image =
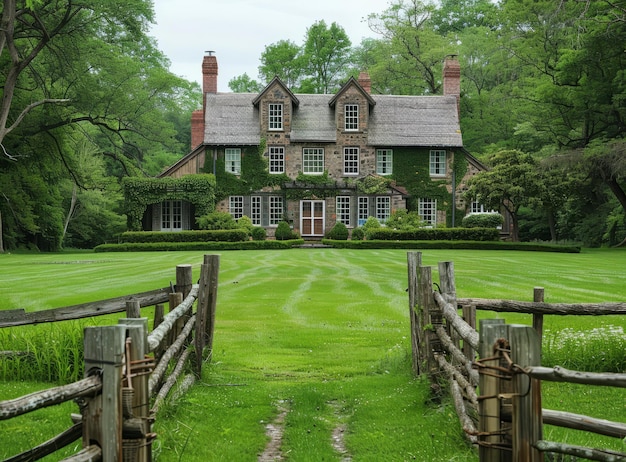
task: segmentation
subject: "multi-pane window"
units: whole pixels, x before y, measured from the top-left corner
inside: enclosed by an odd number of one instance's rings
[[[369,216],[369,197],[365,196],[361,196],[363,197],[358,197],[358,225],[363,226],[367,220]]]
[[[376,218],[383,224],[390,216],[390,196],[377,196],[376,199]]]
[[[268,118],[269,122],[268,129],[271,130],[283,130],[283,103],[270,103],[268,110]]]
[[[336,196],[336,216],[337,222],[341,222],[347,226],[351,226],[350,215],[350,196]]]
[[[283,220],[283,198],[280,196],[269,196],[269,226],[277,226],[279,222]]]
[[[239,175],[241,171],[241,148],[226,148],[225,151],[225,171],[233,174]]]
[[[324,171],[324,148],[303,148],[303,174],[322,174]]]
[[[275,174],[284,173],[285,169],[285,157],[284,153],[285,149],[281,146],[269,146],[269,172]]]
[[[479,202],[477,201],[472,201],[471,204],[470,209],[470,213],[494,213],[494,211],[492,210],[487,210],[485,206]]]
[[[243,196],[229,196],[229,212],[234,219],[236,220],[240,218],[244,215],[244,203]]]
[[[421,219],[427,223],[431,226],[436,226],[436,217],[437,203],[436,199],[424,198],[420,198],[418,202],[418,213]]]
[[[359,106],[355,104],[346,104],[344,108],[345,114],[345,131],[355,131],[359,129]]]
[[[261,217],[262,219],[261,196],[251,196],[251,215],[250,217],[253,225],[258,226],[262,224]]]
[[[430,167],[430,176],[446,176],[446,150],[430,150],[430,159],[429,163]]]
[[[182,201],[178,200],[173,200],[171,201],[163,201],[161,208],[161,231],[177,231],[182,229]]]
[[[359,147],[344,147],[344,175],[358,175],[359,171]]]
[[[376,173],[380,175],[388,175],[392,174],[393,152],[391,149],[377,149],[376,152]]]

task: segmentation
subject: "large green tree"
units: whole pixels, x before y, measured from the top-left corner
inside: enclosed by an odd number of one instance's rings
[[[521,207],[531,205],[541,195],[543,186],[537,171],[537,163],[532,155],[513,150],[498,151],[489,157],[489,170],[476,174],[468,183],[467,197],[472,200],[476,200],[489,209],[496,210],[505,210],[511,218],[512,225],[511,230],[511,238],[514,242],[519,240],[519,211]]]
[[[5,247],[33,244],[41,248],[54,249],[60,247],[65,227],[63,186],[68,180],[82,191],[91,187],[82,180],[73,141],[82,138],[94,146],[93,155],[105,160],[106,174],[119,176],[158,172],[163,167],[155,164],[151,155],[155,154],[168,163],[173,159],[163,154],[184,152],[189,130],[181,138],[176,129],[186,124],[175,113],[187,113],[199,103],[199,88],[170,73],[168,61],[156,47],[156,41],[147,35],[148,26],[153,19],[152,3],[148,0],[128,2],[119,0],[55,0],[43,1],[5,0],[2,5],[0,35],[0,172],[0,214]]]

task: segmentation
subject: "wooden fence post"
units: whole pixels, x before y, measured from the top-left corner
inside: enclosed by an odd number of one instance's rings
[[[127,426],[135,433],[131,435],[125,435],[123,426],[123,438],[137,441],[134,445],[137,450],[137,462],[145,462],[150,461],[148,440],[150,432],[149,409],[150,409],[148,383],[148,373],[137,373],[142,367],[143,361],[149,349],[147,340],[148,328],[148,318],[127,318],[118,320],[120,325],[126,326],[127,335],[130,340],[130,357],[125,364],[130,364],[130,370],[126,370],[127,377],[131,376],[132,391],[132,425]]]
[[[440,283],[439,287],[442,295],[444,295],[445,300],[455,307],[457,307],[456,296],[456,291],[454,270],[454,266],[453,262],[449,261],[447,262],[439,262],[438,267]],[[457,331],[451,327],[450,323],[446,323],[446,330],[456,347],[460,349],[461,337]],[[431,320],[432,324],[436,324],[433,321],[431,315]]]
[[[479,462],[499,462],[505,458],[501,447],[502,437],[499,433],[501,429],[501,409],[499,395],[501,391],[498,378],[491,374],[480,373],[479,380],[480,395],[479,400],[479,416],[478,429],[480,433],[479,440]],[[499,366],[500,362],[495,356],[493,349],[496,340],[506,335],[506,327],[503,319],[482,319],[480,323],[480,333],[479,354],[482,366]],[[487,360],[487,358],[495,358]]]
[[[219,268],[219,255],[204,255],[204,262],[201,267],[198,295],[196,329],[194,340],[194,344],[196,352],[196,373],[198,377],[201,377],[202,364],[205,356],[205,350],[208,350],[208,359],[210,360],[212,356],[214,326],[215,322],[215,313],[217,297],[218,276]]]
[[[188,264],[184,264],[182,265],[177,265],[176,270],[176,292],[179,292],[183,294],[183,299],[187,297],[192,288],[193,283],[192,274],[192,265]]]
[[[543,336],[543,324],[544,316],[543,314],[535,313],[533,316],[533,327],[536,331],[539,337],[540,342],[539,345],[541,351]],[[533,293],[533,302],[538,303],[544,303],[544,287],[535,287]]]
[[[540,387],[540,381],[518,371],[513,376],[513,412],[512,417],[513,461],[520,462],[539,462],[543,460],[542,454],[535,446],[536,442],[542,439],[542,413]],[[522,368],[541,365],[540,341],[536,330],[530,326],[520,325],[509,325],[509,338],[511,349],[511,360],[518,366]]]
[[[418,297],[418,278],[417,273],[418,269],[421,265],[421,252],[407,252],[408,279],[409,310],[410,322],[411,345],[412,355],[412,367],[414,374],[420,374],[419,359],[419,342],[422,336],[419,330],[420,323],[415,309]]]
[[[121,326],[91,326],[84,329],[84,349],[85,377],[101,372],[102,378],[102,392],[94,398],[87,401],[86,407],[82,410],[83,422],[83,445],[87,446],[94,442],[99,445],[102,451],[102,460],[110,462],[122,462],[122,405],[121,394],[125,344],[125,328]]]
[[[141,307],[139,301],[133,300],[131,301],[127,301],[126,304],[126,317],[129,318],[140,318],[141,316]]]
[[[418,299],[417,297],[418,312],[417,321],[418,319],[417,331],[421,337],[418,346],[418,361],[419,373],[427,372],[431,375],[437,371],[438,365],[433,354],[433,346],[435,335],[431,322],[431,313],[435,308],[435,301],[433,296],[432,283],[432,274],[431,267],[427,266],[420,266],[418,269]]]

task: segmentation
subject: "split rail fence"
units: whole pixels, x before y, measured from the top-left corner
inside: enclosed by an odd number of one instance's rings
[[[600,461],[626,461],[626,454],[604,449],[590,448],[543,440],[543,424],[571,428],[622,439],[626,437],[626,423],[610,421],[572,413],[541,408],[541,381],[556,381],[598,386],[626,387],[626,374],[594,373],[568,370],[561,367],[541,367],[541,341],[544,315],[626,315],[626,303],[578,304],[544,304],[542,288],[534,288],[534,303],[494,299],[457,299],[453,262],[438,263],[439,284],[433,284],[431,267],[421,265],[421,252],[409,252],[407,256],[413,369],[416,374],[427,373],[435,384],[442,373],[448,378],[455,408],[463,429],[470,442],[477,445],[481,462],[498,462],[502,461],[529,462],[543,461],[544,453],[556,453]],[[485,319],[480,321],[480,334],[476,329],[476,310],[533,314],[533,326],[505,324],[503,319]]]
[[[73,383],[37,392],[11,400],[0,401],[0,420],[10,419],[35,410],[73,400],[78,404],[80,412],[71,416],[73,424],[69,429],[34,448],[5,460],[11,462],[38,460],[68,445],[82,437],[82,449],[64,461],[145,462],[151,460],[151,445],[156,436],[151,427],[159,409],[178,380],[191,356],[195,376],[200,377],[203,363],[210,361],[212,352],[219,266],[219,255],[205,255],[198,284],[192,284],[192,265],[180,265],[176,267],[176,286],[103,301],[38,312],[28,313],[18,310],[0,312],[0,327],[15,326],[89,317],[126,311],[126,318],[120,319],[117,325],[84,328],[84,379]],[[155,306],[154,329],[148,334],[147,318],[141,316],[141,307]],[[194,380],[194,373],[184,377],[182,388],[190,386]],[[169,313],[164,315],[164,303],[169,303]]]

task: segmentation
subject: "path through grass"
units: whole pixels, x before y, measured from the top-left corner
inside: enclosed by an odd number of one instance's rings
[[[221,261],[213,364],[205,369],[201,382],[182,398],[166,407],[154,426],[159,435],[154,451],[156,461],[255,461],[263,454],[269,439],[265,429],[283,414],[283,431],[278,448],[283,460],[302,461],[338,460],[371,461],[387,460],[474,461],[477,457],[464,443],[455,414],[447,400],[432,401],[427,382],[411,377],[409,358],[406,250],[358,251],[327,249],[297,249],[286,251],[223,252]],[[115,296],[169,285],[175,264],[191,263],[197,279],[202,253],[154,253],[0,256],[0,309],[14,308],[41,309]],[[455,261],[458,296],[531,300],[533,286],[544,286],[548,302],[626,301],[623,271],[625,251],[586,251],[581,254],[545,254],[526,252],[424,251],[424,263],[436,266],[438,261]],[[578,331],[609,325],[626,328],[624,317],[586,318],[546,318],[546,328],[556,330],[566,327]],[[343,429],[344,454],[332,445],[338,428]],[[524,316],[504,317],[511,322],[525,322]],[[626,408],[617,406],[617,414],[626,415]],[[24,296],[24,288],[38,288]],[[4,456],[4,444],[0,442],[0,457]]]

